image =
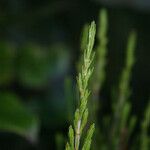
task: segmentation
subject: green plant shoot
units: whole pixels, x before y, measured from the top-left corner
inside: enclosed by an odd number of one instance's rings
[[[94,124],[91,125],[87,133],[87,135],[84,141],[83,146],[80,145],[80,142],[83,130],[85,127],[87,123],[88,117],[88,110],[87,105],[90,93],[89,88],[88,90],[89,80],[93,71],[92,63],[94,58],[94,52],[92,51],[93,49],[95,37],[96,30],[96,26],[94,22],[92,22],[89,28],[87,43],[85,50],[84,48],[83,56],[83,60],[81,68],[81,72],[78,75],[77,79],[77,83],[79,91],[79,95],[80,103],[75,113],[74,123],[74,127],[72,126],[69,127],[69,142],[67,142],[66,146],[66,150],[79,150],[80,147],[82,147],[82,150],[89,150],[91,145],[92,136],[94,131]]]

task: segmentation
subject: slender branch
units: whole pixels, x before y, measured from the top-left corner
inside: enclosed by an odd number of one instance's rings
[[[89,80],[92,74],[93,70],[92,64],[94,57],[94,52],[91,50],[93,50],[95,35],[96,29],[95,25],[96,26],[94,22],[92,22],[89,29],[87,43],[86,47],[83,54],[83,61],[81,67],[81,71],[78,75],[77,79],[77,83],[79,91],[80,104],[78,108],[75,113],[74,125],[74,129],[70,128],[69,135],[69,140],[72,141],[72,137],[74,139],[74,143],[72,145],[72,142],[67,143],[66,148],[66,150],[79,150],[80,145],[80,141],[82,134],[82,132],[87,122],[88,114],[88,110],[87,105],[90,92],[88,88]],[[90,149],[90,144],[94,129],[94,126],[92,125],[89,130],[85,142],[88,147],[87,146],[86,150]],[[84,150],[84,149],[86,146],[85,145],[81,148]],[[74,134],[72,133],[75,133],[75,136]],[[72,136],[74,135],[74,137]]]

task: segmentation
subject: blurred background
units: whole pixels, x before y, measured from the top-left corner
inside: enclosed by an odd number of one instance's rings
[[[65,139],[69,124],[72,119],[72,115],[67,115],[73,113],[77,103],[75,98],[76,94],[76,65],[80,55],[80,40],[81,34],[84,24],[95,20],[97,24],[100,8],[106,8],[108,12],[109,27],[108,36],[109,40],[108,47],[108,63],[106,68],[107,76],[101,94],[105,104],[104,106],[107,108],[111,95],[111,88],[117,83],[119,74],[123,64],[127,39],[129,32],[133,29],[137,30],[138,38],[136,52],[136,62],[133,71],[132,79],[131,83],[132,91],[131,97],[133,105],[133,113],[137,114],[140,118],[148,100],[150,88],[150,65],[149,61],[150,55],[150,0],[59,0],[4,0],[0,0],[0,150],[35,150],[62,149],[57,146],[65,144]]]

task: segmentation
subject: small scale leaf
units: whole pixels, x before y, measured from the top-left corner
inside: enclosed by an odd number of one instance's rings
[[[87,122],[88,116],[88,109],[86,109],[84,113],[82,118],[81,131],[81,133],[84,128]]]
[[[71,125],[69,128],[69,136],[70,146],[72,150],[74,147],[74,131]]]
[[[66,149],[64,150],[71,150],[71,148],[68,142],[66,145]]]
[[[90,150],[91,142],[93,134],[95,129],[95,125],[93,124],[92,124],[89,129],[84,143],[82,150]]]
[[[78,108],[75,113],[74,126],[75,129],[78,127],[76,126],[80,117],[79,110]]]

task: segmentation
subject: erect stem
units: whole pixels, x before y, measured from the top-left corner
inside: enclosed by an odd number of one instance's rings
[[[80,133],[81,135],[80,131],[81,123],[81,118],[78,122],[77,127],[75,138],[75,150],[78,150],[79,149],[80,141]]]

